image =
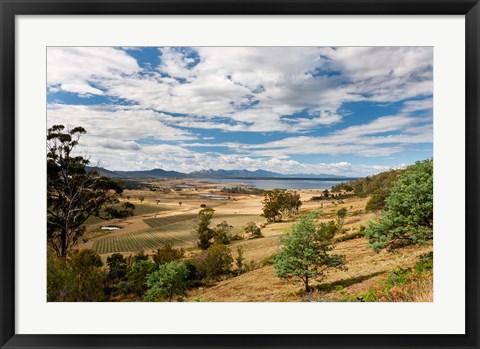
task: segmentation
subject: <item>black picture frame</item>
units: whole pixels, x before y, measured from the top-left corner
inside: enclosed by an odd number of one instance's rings
[[[0,348],[103,348],[110,347],[133,348],[210,348],[214,347],[283,348],[440,348],[479,348],[479,258],[478,193],[479,149],[480,81],[479,77],[480,17],[480,0],[256,0],[241,1],[235,0],[81,0],[74,1],[58,0],[0,0],[1,42],[0,60],[1,64],[0,79],[1,83],[0,170],[0,247],[1,251],[0,268]],[[466,335],[460,335],[28,335],[15,333],[15,113],[15,15],[140,15],[144,14],[247,15],[269,14],[274,15],[294,14],[353,15],[464,15],[466,20],[465,33],[466,45],[466,192]],[[456,321],[445,314],[445,321]]]

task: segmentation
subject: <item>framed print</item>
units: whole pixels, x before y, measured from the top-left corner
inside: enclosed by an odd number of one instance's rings
[[[197,1],[171,2],[154,0],[143,2],[2,1],[1,236],[1,347],[286,347],[361,347],[478,348],[478,229],[479,1],[277,2]]]

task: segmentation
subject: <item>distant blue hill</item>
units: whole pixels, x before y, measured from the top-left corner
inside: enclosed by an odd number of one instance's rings
[[[102,176],[113,178],[139,178],[143,179],[166,178],[185,178],[189,175],[180,172],[174,171],[167,171],[160,169],[156,169],[141,171],[114,171],[110,170],[100,167],[87,167],[85,168],[89,171],[95,170]]]
[[[151,169],[153,170],[139,171],[113,171],[121,177],[128,178],[181,178],[189,176],[183,173],[175,171],[166,171],[162,169]]]
[[[87,167],[87,170],[96,170],[100,175],[115,178],[149,179],[162,178],[223,178],[242,179],[277,178],[295,178],[318,179],[344,179],[349,178],[344,176],[325,174],[305,174],[301,173],[295,174],[283,174],[259,169],[255,171],[243,170],[225,170],[221,169],[217,170],[212,169],[196,171],[189,173],[185,173],[174,171],[168,171],[161,169],[156,169],[140,171],[114,171],[99,167]]]
[[[282,174],[274,172],[259,169],[255,171],[243,170],[221,170],[223,169],[216,170],[210,169],[206,170],[196,171],[189,174],[190,176],[199,178],[203,177],[210,178],[320,178],[347,178],[344,176],[333,175],[325,174],[305,174],[301,173],[295,174]]]

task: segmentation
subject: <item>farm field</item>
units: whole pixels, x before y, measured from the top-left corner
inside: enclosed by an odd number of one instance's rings
[[[106,221],[97,218],[95,222],[88,222],[85,238],[79,248],[91,248],[101,255],[105,259],[108,255],[116,252],[128,255],[142,251],[149,254],[167,242],[172,242],[177,246],[190,250],[195,249],[193,230],[198,217],[198,213],[202,204],[214,208],[215,212],[212,222],[212,227],[224,221],[233,227],[232,231],[234,234],[242,232],[246,224],[252,221],[259,224],[266,220],[260,216],[262,197],[253,195],[231,195],[231,200],[217,200],[199,196],[203,194],[215,194],[217,189],[211,188],[212,184],[200,182],[198,192],[186,191],[154,192],[146,190],[126,190],[125,194],[136,207],[134,216],[121,220],[117,219]],[[118,230],[102,230],[101,226],[111,226],[118,227]],[[173,181],[166,184],[163,182],[159,183],[164,186],[168,185],[172,186],[176,185],[178,181]],[[144,202],[140,203],[138,198],[143,196]]]
[[[232,234],[242,234],[244,228],[247,223],[252,221],[259,225],[266,222],[265,218],[261,216],[262,202],[262,197],[255,195],[238,195],[230,200],[217,200],[200,197],[199,194],[207,194],[216,193],[215,189],[210,189],[207,185],[193,195],[190,191],[184,192],[157,193],[148,191],[132,190],[127,191],[136,207],[135,215],[124,220],[101,221],[87,226],[87,234],[88,240],[79,246],[79,248],[91,248],[104,257],[116,252],[128,255],[142,251],[149,254],[168,242],[191,251],[195,254],[195,240],[193,232],[202,203],[216,210],[212,220],[212,228],[224,220],[233,227]],[[372,218],[372,214],[363,211],[366,199],[353,198],[349,199],[342,204],[332,201],[319,202],[309,200],[313,196],[320,195],[321,190],[301,190],[300,193],[303,204],[300,212],[305,213],[320,209],[324,212],[320,220],[327,221],[333,218],[337,209],[344,207],[348,208],[351,213],[345,221],[345,229],[351,229]],[[265,238],[252,240],[244,240],[233,242],[231,248],[238,246],[244,246],[246,258],[258,261],[274,253],[279,244],[278,237],[294,223],[287,221],[267,225],[261,230]],[[101,230],[101,226],[115,226],[121,229],[111,231]],[[145,198],[144,203],[137,202],[140,195]],[[155,204],[158,199],[162,204]]]
[[[172,243],[176,246],[186,248],[193,248],[195,239],[193,233],[194,226],[197,218],[197,214],[191,214],[187,213],[157,218],[148,218],[143,220],[150,228],[143,231],[106,237],[94,240],[93,249],[100,254],[119,252],[131,252],[148,251],[156,249],[168,242]],[[254,215],[241,215],[221,214],[214,217],[212,221],[213,226],[224,220],[228,222],[234,226],[234,232],[241,230],[245,224],[251,221],[255,221],[258,217]]]

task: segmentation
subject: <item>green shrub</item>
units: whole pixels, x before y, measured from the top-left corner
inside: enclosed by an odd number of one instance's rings
[[[370,223],[366,230],[366,235],[369,241],[370,247],[376,251],[385,248],[391,250],[408,245],[426,243],[433,239],[433,160],[427,160],[408,167],[402,175],[400,175],[392,188],[390,194],[386,200],[387,207],[387,211],[384,211],[379,219]]]
[[[244,230],[246,234],[248,234],[253,238],[263,237],[262,236],[261,229],[258,227],[257,226],[255,222],[249,222],[245,227],[245,229]]]
[[[86,249],[84,250],[75,250],[70,252],[65,259],[49,254],[47,261],[47,300],[50,302],[87,302],[102,301],[106,300],[104,288],[107,277],[107,273],[102,268],[103,264],[99,255],[93,250]]]
[[[420,256],[419,260],[414,267],[415,271],[419,273],[432,270],[433,268],[433,252],[431,252]]]
[[[233,226],[229,225],[226,221],[222,221],[221,223],[217,224],[217,225],[214,229],[214,243],[217,244],[222,244],[226,245],[230,243],[231,239]]]
[[[336,214],[337,214],[337,218],[336,216],[337,221],[337,225],[339,229],[341,229],[344,223],[346,215],[347,215],[347,210],[346,208],[342,208],[338,210]]]
[[[360,230],[353,232],[349,234],[342,235],[338,237],[335,238],[335,242],[342,242],[358,238],[366,236],[365,235],[365,230],[361,230],[360,228]]]
[[[117,288],[119,293],[126,294],[134,294],[138,296],[143,296],[147,289],[146,279],[148,275],[156,271],[158,267],[156,263],[148,260],[139,260],[134,263],[128,273],[126,281],[119,283]]]
[[[377,290],[375,289],[370,289],[368,291],[357,296],[357,300],[365,302],[376,302],[378,301],[378,297]]]
[[[370,198],[365,207],[366,212],[370,211],[385,210],[386,208],[386,200],[388,196],[390,193],[390,188],[387,189],[389,190],[377,190]]]
[[[409,277],[413,274],[422,274],[427,273],[431,271],[433,267],[433,252],[420,256],[418,261],[413,268],[409,268],[405,269],[401,268],[397,268],[393,269],[391,273],[388,277],[384,286],[384,291],[386,292],[395,286],[400,286],[405,284],[410,281]]]
[[[149,256],[144,253],[144,251],[141,251],[139,252],[133,256],[133,262],[145,261],[149,260]]]
[[[261,261],[261,266],[273,265],[275,262],[275,261],[277,254],[275,253],[270,256],[265,258]]]
[[[216,279],[220,276],[229,273],[233,264],[233,260],[230,249],[227,246],[220,244],[212,246],[195,257],[194,260],[195,266],[199,274],[200,275],[208,279]]]
[[[107,293],[113,292],[119,282],[124,281],[126,278],[128,267],[127,261],[123,255],[118,253],[115,253],[107,257],[108,273],[106,282],[107,286],[106,289]]]
[[[245,264],[244,268],[244,272],[249,272],[254,270],[258,268],[260,266],[254,261],[252,260]]]
[[[172,261],[168,263],[160,265],[158,270],[147,276],[146,282],[148,289],[145,294],[144,300],[149,301],[167,300],[171,302],[174,296],[184,296],[188,286],[188,268],[184,263]]]
[[[243,256],[243,251],[244,253],[243,246],[237,246],[236,250],[237,252],[237,256],[235,259],[238,270],[242,270],[244,265],[244,261],[245,259]]]
[[[405,284],[407,280],[408,275],[411,273],[411,269],[396,268],[391,271],[391,272],[387,279],[386,284],[384,290],[387,290],[395,286],[399,286]]]
[[[203,285],[201,279],[202,277],[197,270],[197,268],[195,264],[195,260],[189,259],[183,262],[188,270],[188,274],[187,279],[189,283],[189,287],[195,287]]]
[[[152,255],[152,258],[155,263],[159,265],[168,263],[174,261],[178,260],[184,257],[185,252],[183,248],[177,249],[172,242],[168,241]]]

